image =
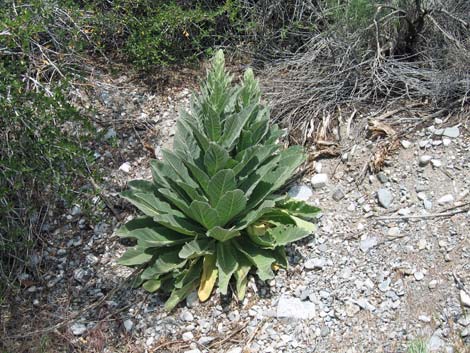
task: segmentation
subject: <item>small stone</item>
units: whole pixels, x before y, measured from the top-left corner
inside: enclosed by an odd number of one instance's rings
[[[318,189],[323,187],[327,184],[328,180],[328,175],[324,173],[314,175],[311,179],[311,183],[313,187],[314,188]]]
[[[242,353],[242,348],[237,346],[238,347],[234,347],[230,348],[227,352],[226,350],[226,353]]]
[[[315,165],[314,169],[316,173],[321,173],[322,169],[322,163],[320,162],[316,162]]]
[[[332,198],[337,202],[341,200],[345,197],[345,195],[341,189],[339,187],[338,190],[337,188],[333,194]]]
[[[438,199],[438,204],[440,204],[440,205],[452,203],[454,200],[454,199],[453,195],[449,194],[447,194]]]
[[[198,295],[196,291],[192,291],[186,298],[186,303],[187,307],[191,308],[195,307],[199,304],[199,300]]]
[[[194,339],[194,336],[192,332],[186,332],[182,334],[182,337],[183,341],[190,341]]]
[[[227,316],[229,320],[233,322],[236,322],[240,320],[240,315],[238,311],[237,310],[230,312]]]
[[[418,281],[420,281],[424,279],[424,275],[423,272],[419,271],[417,271],[413,274],[415,278]]]
[[[464,328],[461,332],[461,337],[464,338],[470,336],[470,327],[468,327]]]
[[[126,162],[122,164],[119,168],[119,170],[120,170],[126,173],[130,173],[131,169],[131,164],[128,162]]]
[[[410,208],[402,208],[398,210],[398,214],[404,216],[408,216],[411,212]]]
[[[379,172],[377,175],[377,179],[378,178],[380,182],[384,184],[388,182],[389,180],[388,176],[384,173],[383,172]]]
[[[325,326],[321,329],[320,333],[321,337],[325,337],[329,335],[330,331],[331,330],[327,327]]]
[[[442,133],[442,135],[450,138],[455,138],[459,137],[460,133],[458,125],[453,127],[449,127],[444,129]]]
[[[438,168],[442,166],[442,162],[439,160],[435,159],[431,159],[431,163],[433,167]]]
[[[393,199],[393,195],[392,194],[388,189],[382,188],[380,189],[379,189],[377,193],[378,201],[381,206],[385,208],[389,208],[391,204]]]
[[[356,207],[354,203],[350,203],[347,208],[348,211],[352,212],[354,211]]]
[[[104,138],[105,140],[109,140],[116,137],[116,135],[117,135],[115,130],[113,129],[115,128],[111,128],[105,133]]]
[[[426,193],[424,192],[421,192],[417,193],[417,196],[419,200],[423,201],[427,199]]]
[[[70,327],[72,332],[75,336],[80,336],[84,334],[86,332],[87,328],[84,324],[80,323],[75,323]]]
[[[464,290],[460,290],[460,300],[463,306],[470,307],[470,295],[465,292]]]
[[[99,262],[99,258],[92,254],[88,254],[86,257],[86,261],[91,265],[95,265]]]
[[[431,289],[435,289],[437,287],[438,281],[436,280],[431,280],[428,284],[428,288]]]
[[[432,209],[432,202],[428,200],[424,200],[423,203],[425,209],[428,210]]]
[[[377,245],[378,242],[376,237],[369,237],[362,240],[361,240],[359,248],[364,252],[366,252],[370,249]]]
[[[206,336],[202,336],[198,341],[199,344],[205,346],[203,345],[207,345],[214,340],[214,337]]]
[[[403,148],[406,149],[410,148],[412,144],[410,141],[405,140],[401,140],[400,142]]]
[[[442,141],[444,146],[446,147],[450,145],[451,143],[451,139],[447,138],[443,138]]]
[[[302,301],[297,298],[292,298],[285,296],[281,296],[278,303],[276,316],[279,318],[305,319],[310,319],[314,318],[315,314],[315,304],[307,301]]]
[[[304,267],[305,269],[310,270],[320,270],[324,268],[326,262],[325,259],[321,258],[313,258],[315,259],[310,259],[305,262]]]
[[[347,302],[349,303],[346,306],[346,310],[345,308],[346,313],[349,317],[353,317],[354,316],[360,311],[360,307],[358,305],[351,302]]]
[[[194,319],[194,317],[190,311],[184,310],[181,314],[180,316],[181,320],[188,322],[192,322]]]
[[[74,205],[71,210],[70,214],[73,216],[79,216],[81,213],[81,209],[79,205]]]
[[[431,337],[428,342],[427,347],[430,352],[440,352],[445,345],[445,343],[442,339],[439,334],[439,331],[436,331]]]
[[[427,243],[426,239],[420,239],[418,242],[418,249],[420,250],[424,250],[426,247]]]
[[[419,166],[423,167],[427,165],[431,161],[432,157],[428,155],[424,155],[420,157],[419,158]]]
[[[388,230],[387,235],[389,239],[394,239],[399,238],[404,236],[404,233],[402,236],[400,233],[400,228],[398,227],[393,227]]]
[[[430,144],[430,140],[423,140],[418,142],[419,147],[423,149],[424,148]]]
[[[128,332],[132,331],[134,324],[132,320],[128,319],[126,319],[123,324],[127,332]]]
[[[387,292],[389,288],[391,281],[391,279],[389,278],[380,283],[378,287],[381,292]]]
[[[431,317],[430,317],[426,315],[421,315],[417,318],[421,321],[427,323],[431,322]]]
[[[295,185],[297,186],[293,186],[288,192],[288,195],[293,198],[298,200],[305,201],[309,200],[309,199],[313,194],[313,192],[311,188],[305,185]]]

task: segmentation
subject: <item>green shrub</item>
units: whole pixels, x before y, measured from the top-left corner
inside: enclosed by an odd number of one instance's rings
[[[179,1],[164,1],[142,0],[131,2],[124,0],[115,0],[102,5],[93,5],[92,1],[87,7],[93,9],[94,14],[90,19],[89,24],[96,43],[106,52],[116,54],[126,61],[130,62],[137,68],[143,70],[149,70],[174,64],[191,62],[215,46],[228,40],[227,35],[232,29],[238,17],[238,6],[235,1],[195,1],[191,2]]]
[[[151,161],[153,181],[136,180],[129,183],[130,189],[121,194],[146,215],[131,221],[118,230],[118,236],[137,239],[137,246],[128,250],[119,261],[123,265],[142,267],[137,283],[150,292],[160,290],[172,292],[165,306],[169,311],[193,290],[199,287],[198,293],[201,301],[208,300],[217,279],[220,292],[226,294],[230,279],[235,278],[235,291],[240,299],[244,298],[248,272],[254,267],[260,279],[265,280],[274,277],[273,268],[288,266],[284,245],[307,236],[315,230],[315,225],[306,219],[314,219],[318,214],[320,209],[276,193],[292,175],[298,166],[305,161],[305,156],[300,146],[283,149],[276,141],[283,133],[276,125],[269,127],[269,110],[260,103],[260,90],[251,70],[246,71],[242,85],[231,86],[232,77],[225,72],[223,53],[219,50],[213,60],[213,65],[199,94],[193,98],[190,112],[183,111],[177,124],[173,150],[163,150],[164,161]]]
[[[9,1],[0,10],[0,20],[4,33],[0,37],[0,47],[4,54],[0,58],[0,246],[0,255],[2,262],[0,276],[7,275],[15,261],[23,259],[27,253],[27,249],[34,244],[34,234],[37,230],[38,218],[43,217],[47,207],[51,212],[60,201],[74,199],[75,180],[86,170],[84,161],[91,156],[84,146],[85,141],[91,128],[67,99],[68,84],[66,76],[61,77],[58,70],[62,67],[54,51],[75,44],[72,31],[67,32],[58,27],[52,4],[42,1],[33,1],[14,6]],[[56,81],[53,76],[62,78]],[[44,52],[48,53],[47,61]]]

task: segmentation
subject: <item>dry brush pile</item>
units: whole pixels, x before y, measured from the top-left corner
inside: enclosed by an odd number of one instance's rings
[[[309,6],[309,17],[315,11],[315,25],[311,29],[310,38],[298,51],[267,69],[266,91],[278,121],[291,128],[297,143],[323,139],[338,126],[332,123],[341,119],[342,112],[352,116],[366,106],[371,106],[381,114],[398,107],[413,106],[414,121],[420,122],[427,117],[443,117],[468,110],[470,87],[470,2],[463,0],[396,0],[380,1],[360,0],[336,1],[315,2]]]

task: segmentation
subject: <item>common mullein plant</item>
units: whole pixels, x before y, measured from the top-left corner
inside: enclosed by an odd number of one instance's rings
[[[212,66],[199,94],[193,94],[190,110],[180,114],[174,139],[173,150],[162,150],[163,161],[155,160],[151,162],[153,181],[136,180],[129,182],[130,189],[122,193],[123,197],[137,207],[145,216],[130,221],[118,230],[119,237],[136,239],[138,245],[127,250],[119,260],[119,264],[141,268],[136,283],[150,292],[161,291],[171,293],[164,307],[170,310],[197,288],[200,301],[207,301],[216,286],[221,294],[227,294],[229,284],[241,301],[245,296],[249,272],[254,268],[261,281],[273,278],[275,269],[288,267],[285,245],[311,235],[317,229],[313,222],[320,212],[318,208],[275,192],[281,188],[306,158],[301,147],[295,146],[284,149],[278,142],[283,133],[277,125],[269,125],[269,110],[260,103],[260,89],[251,69],[247,70],[240,85],[232,85],[232,76],[226,72],[223,51],[218,51],[212,60]]]

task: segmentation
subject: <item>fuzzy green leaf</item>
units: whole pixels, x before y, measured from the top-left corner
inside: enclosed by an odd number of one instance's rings
[[[272,264],[276,262],[276,258],[274,256],[272,251],[261,248],[252,242],[246,239],[240,239],[235,242],[237,247],[257,269],[257,273],[261,280],[265,281],[274,277],[274,274],[272,270]]]
[[[215,239],[221,242],[223,242],[239,236],[240,234],[239,230],[233,229],[225,229],[218,226],[217,226],[207,231],[207,236]]]
[[[236,190],[228,191],[222,196],[216,206],[216,210],[218,214],[219,222],[221,226],[225,225],[246,208],[247,200],[242,190]]]
[[[214,254],[214,241],[210,239],[204,238],[199,239],[195,239],[190,242],[186,243],[181,249],[179,253],[179,257],[185,259],[191,259],[196,257],[200,257],[205,255]]]
[[[139,265],[146,263],[152,259],[153,255],[145,252],[148,249],[145,247],[136,246],[136,247],[128,249],[122,256],[118,261],[119,264],[128,266]]]
[[[206,168],[209,175],[212,176],[216,174],[220,170],[224,168],[229,158],[227,151],[214,142],[211,142],[206,153],[204,157],[204,164]]]
[[[224,194],[229,191],[234,190],[236,187],[235,175],[233,171],[228,169],[224,169],[217,172],[211,179],[208,186],[208,195],[210,203],[215,207]]]
[[[238,265],[235,257],[234,248],[233,244],[230,241],[226,242],[217,242],[217,257],[218,279],[218,286],[220,291],[223,295],[227,294],[227,290],[228,284],[233,274],[237,269]]]
[[[211,207],[208,203],[199,201],[193,201],[191,204],[189,209],[191,217],[200,224],[204,226],[206,229],[210,229],[218,225],[219,225],[219,217],[217,211]]]

